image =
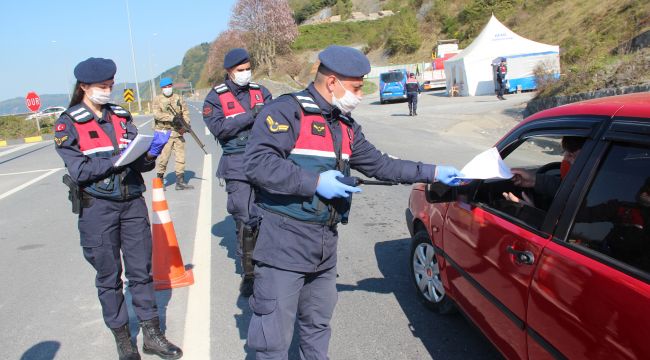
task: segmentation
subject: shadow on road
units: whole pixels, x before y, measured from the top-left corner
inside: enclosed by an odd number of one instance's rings
[[[176,183],[177,179],[175,172],[171,172],[164,176],[164,182],[165,186],[168,186]],[[188,183],[193,179],[203,180],[203,178],[197,177],[195,172],[190,170],[186,170],[185,173],[185,177],[186,183],[190,184]]]
[[[20,360],[49,360],[54,359],[61,345],[58,341],[43,341],[34,345],[27,350],[23,354],[20,358]]]
[[[400,239],[376,243],[374,249],[378,265],[383,277],[364,279],[360,281],[355,285],[347,284],[337,284],[338,292],[351,291],[364,291],[385,294],[393,293],[399,304],[410,323],[410,328],[413,336],[420,339],[432,358],[457,359],[501,359],[500,355],[483,336],[463,317],[457,314],[453,315],[440,315],[427,310],[418,300],[410,276],[410,239]]]

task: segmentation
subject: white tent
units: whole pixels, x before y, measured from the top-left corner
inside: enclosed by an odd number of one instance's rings
[[[448,92],[455,84],[461,96],[468,96],[494,94],[495,90],[494,72],[492,62],[496,57],[503,57],[507,58],[508,72],[506,77],[509,91],[535,89],[535,79],[533,73],[534,69],[539,63],[556,76],[560,74],[559,46],[540,43],[519,36],[500,22],[493,16],[477,37],[467,48],[452,58],[444,62],[445,72]]]

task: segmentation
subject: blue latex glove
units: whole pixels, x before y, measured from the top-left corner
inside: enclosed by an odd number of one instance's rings
[[[453,178],[461,176],[461,174],[455,167],[449,166],[444,166],[438,165],[435,170],[435,174],[434,176],[435,180],[443,183],[447,185],[452,185]]]
[[[148,153],[150,156],[155,157],[159,156],[163,148],[168,141],[172,132],[168,130],[166,131],[154,131],[154,137],[150,146]]]
[[[337,180],[338,177],[342,177],[344,176],[339,170],[329,170],[321,173],[319,179],[316,191],[318,194],[327,199],[331,199],[335,197],[349,197],[349,193],[361,192],[361,188],[349,186]]]

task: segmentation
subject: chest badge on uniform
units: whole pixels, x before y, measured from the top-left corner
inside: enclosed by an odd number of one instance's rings
[[[311,133],[314,135],[316,135],[324,137],[326,136],[326,124],[323,122],[312,122]]]
[[[234,102],[227,102],[227,108],[230,109],[234,109],[235,107],[235,106]]]
[[[255,99],[258,101],[262,100],[261,99],[259,95],[260,94],[255,94]]]
[[[126,123],[124,122],[120,122],[120,125],[123,130],[126,130]]]
[[[92,139],[99,138],[99,136],[97,132],[95,131],[89,131],[89,137]]]
[[[68,139],[68,135],[65,135],[61,137],[54,137],[54,140],[57,146],[61,146],[63,143],[64,142]]]
[[[285,132],[288,131],[289,127],[288,125],[284,125],[277,122],[269,115],[266,119],[266,122],[270,131],[273,133],[281,132]]]

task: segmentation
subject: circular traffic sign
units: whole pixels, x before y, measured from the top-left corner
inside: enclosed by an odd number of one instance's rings
[[[40,97],[34,92],[29,92],[26,97],[25,99],[26,105],[29,110],[33,112],[37,112],[40,109],[41,105]]]

